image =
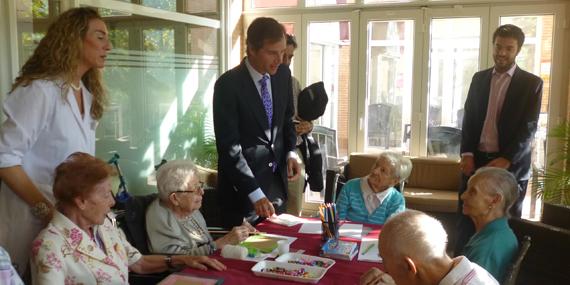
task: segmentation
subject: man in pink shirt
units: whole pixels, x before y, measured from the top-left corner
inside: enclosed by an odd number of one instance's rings
[[[522,30],[514,25],[507,24],[497,28],[493,35],[493,58],[495,63],[494,67],[478,72],[473,77],[465,104],[462,131],[461,154],[461,170],[463,174],[459,196],[465,191],[468,179],[477,169],[483,166],[490,166],[504,168],[511,172],[516,178],[519,185],[519,196],[510,211],[512,216],[521,217],[522,205],[530,175],[531,151],[531,145],[537,126],[541,103],[543,81],[538,77],[521,69],[516,65],[515,60],[523,45],[525,36]],[[455,249],[455,255],[460,254],[464,246],[473,234],[474,228],[472,221],[462,213],[462,202],[459,198],[459,210],[460,215],[459,228]]]

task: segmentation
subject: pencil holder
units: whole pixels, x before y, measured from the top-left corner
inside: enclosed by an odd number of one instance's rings
[[[330,239],[338,239],[339,235],[339,225],[338,221],[334,222],[330,222],[322,221],[322,242],[326,242]]]

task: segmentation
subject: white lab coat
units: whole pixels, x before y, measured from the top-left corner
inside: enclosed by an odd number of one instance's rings
[[[79,151],[94,155],[95,149],[95,130],[97,123],[90,115],[92,96],[82,83],[84,110],[84,116],[82,117],[71,88],[64,90],[60,89],[61,81],[35,80],[27,86],[18,88],[8,95],[4,102],[4,112],[6,119],[3,123],[0,130],[0,168],[20,165],[45,197],[53,201],[52,187],[55,168],[71,154]],[[21,274],[27,268],[31,243],[41,229],[41,222],[31,214],[30,207],[6,186],[3,182],[0,188],[0,243],[10,254],[14,263],[18,265],[18,270]]]

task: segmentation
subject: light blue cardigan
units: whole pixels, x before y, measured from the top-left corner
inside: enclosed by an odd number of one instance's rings
[[[366,208],[364,199],[360,185],[361,183],[361,177],[348,181],[342,189],[336,203],[339,216],[339,218],[357,222],[383,225],[390,216],[397,213],[405,211],[405,201],[403,195],[393,187],[392,187],[384,191],[390,191],[380,206],[371,214],[369,214]]]

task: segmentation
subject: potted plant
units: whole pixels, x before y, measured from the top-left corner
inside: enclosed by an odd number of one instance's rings
[[[570,229],[570,122],[564,122],[550,131],[548,136],[557,142],[557,147],[554,151],[550,153],[548,163],[543,169],[539,170],[538,183],[538,194],[543,198],[543,211],[541,221],[547,224],[567,229]]]

